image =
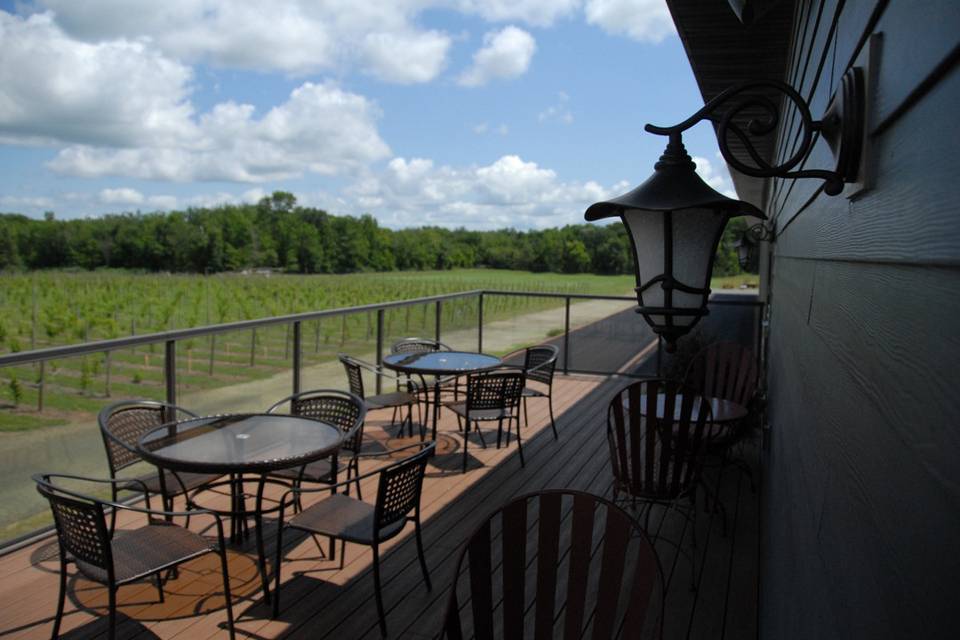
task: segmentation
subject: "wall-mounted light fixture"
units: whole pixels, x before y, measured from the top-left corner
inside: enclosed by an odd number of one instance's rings
[[[588,222],[618,215],[627,229],[635,257],[636,289],[640,312],[656,334],[665,339],[667,352],[674,352],[676,340],[688,332],[706,314],[714,256],[728,218],[748,214],[765,220],[765,213],[750,203],[726,197],[708,186],[695,172],[696,167],[682,143],[682,132],[706,119],[715,123],[720,151],[729,166],[743,174],[756,177],[815,178],[824,180],[823,192],[833,196],[841,192],[845,182],[855,181],[864,131],[863,73],[858,67],[848,71],[822,121],[813,121],[806,101],[790,86],[780,82],[764,81],[745,82],[726,89],[685,121],[671,127],[645,126],[647,132],[669,137],[667,147],[655,166],[654,174],[637,188],[616,198],[591,205],[584,214]],[[771,165],[762,158],[749,138],[775,133],[781,114],[774,101],[758,92],[771,90],[784,94],[784,106],[795,109],[800,127],[800,140],[796,152],[781,163]],[[814,146],[816,134],[824,136],[833,151],[837,163],[832,170],[797,168]],[[752,162],[746,162],[735,156],[729,147],[731,139],[738,141]],[[744,112],[762,111],[764,117],[751,119],[744,130],[738,122]]]
[[[737,252],[739,264],[742,270],[752,272],[757,268],[758,258],[758,250],[760,242],[765,241],[773,241],[773,233],[772,228],[763,223],[758,223],[744,230],[740,237],[735,240],[734,245]]]

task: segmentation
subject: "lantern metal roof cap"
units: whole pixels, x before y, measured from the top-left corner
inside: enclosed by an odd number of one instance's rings
[[[585,220],[590,221],[621,215],[624,210],[636,209],[654,211],[672,211],[696,208],[706,208],[724,210],[729,216],[752,215],[766,220],[764,212],[752,204],[724,196],[705,183],[695,171],[696,166],[680,142],[678,149],[672,140],[656,165],[654,174],[638,187],[613,199],[593,204],[585,211]]]

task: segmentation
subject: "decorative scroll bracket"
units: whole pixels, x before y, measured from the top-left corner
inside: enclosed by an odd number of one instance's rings
[[[682,132],[704,120],[716,123],[719,149],[728,165],[742,174],[754,177],[817,178],[825,181],[824,192],[831,196],[841,193],[846,182],[856,182],[865,132],[865,101],[864,74],[862,68],[854,67],[847,71],[822,120],[813,120],[809,107],[797,91],[785,83],[776,81],[747,81],[730,87],[719,94],[686,120],[671,127],[663,127],[647,124],[644,129],[650,133],[669,136],[672,142],[680,142]],[[800,144],[793,154],[778,164],[771,164],[761,157],[751,139],[775,132],[781,116],[780,109],[767,97],[753,92],[764,89],[772,89],[782,94],[798,110],[800,129]],[[832,170],[816,169],[795,169],[808,155],[814,145],[817,132],[824,137],[833,152],[836,164]],[[734,119],[745,110],[753,108],[762,109],[766,115],[761,119],[752,119],[744,130]],[[729,147],[731,135],[741,143],[753,164],[736,157]]]

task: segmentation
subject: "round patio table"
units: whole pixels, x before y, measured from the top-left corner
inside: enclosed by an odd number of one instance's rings
[[[745,418],[748,413],[747,408],[733,401],[720,398],[701,396],[703,399],[707,400],[710,406],[710,422],[718,425],[739,420]],[[683,394],[678,394],[675,399],[673,420],[679,420],[683,399]],[[665,399],[664,394],[657,394],[657,417],[662,419],[665,411],[664,405]],[[699,417],[700,401],[695,401],[691,408],[691,420],[696,421]],[[645,405],[641,409],[641,415],[645,415]]]
[[[264,509],[262,504],[264,488],[267,482],[280,482],[266,477],[269,472],[303,465],[335,453],[343,442],[343,432],[336,427],[320,421],[282,414],[240,414],[203,417],[164,424],[144,434],[138,442],[138,451],[143,458],[158,467],[175,471],[224,474],[230,478],[203,487],[230,485],[231,507],[228,511],[216,510],[231,517],[231,537],[235,541],[240,538],[248,516],[254,516],[260,574],[266,602],[270,601],[262,527],[262,515],[279,508]],[[243,491],[243,474],[259,474],[255,509],[246,509]],[[195,492],[188,496],[189,506],[197,506],[194,500]],[[161,483],[166,474],[160,473]]]
[[[383,358],[383,365],[389,369],[403,373],[421,376],[426,375],[436,376],[434,387],[434,399],[432,434],[434,442],[437,437],[437,426],[440,403],[440,392],[441,376],[458,376],[492,370],[502,365],[502,360],[495,355],[473,352],[451,351],[432,351],[430,352],[389,354]]]

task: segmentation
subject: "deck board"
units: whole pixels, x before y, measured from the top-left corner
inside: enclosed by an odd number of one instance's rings
[[[460,451],[455,421],[447,414],[441,423],[442,452],[428,468],[422,499],[424,543],[434,589],[427,593],[418,567],[412,529],[384,545],[381,561],[384,597],[391,637],[426,638],[438,631],[460,545],[488,513],[514,496],[546,487],[570,487],[608,496],[610,481],[603,423],[608,400],[624,379],[558,375],[555,384],[555,411],[560,440],[552,438],[545,401],[530,401],[529,426],[523,428],[526,467],[521,469],[515,443],[498,451],[493,447],[495,428],[487,430],[488,450],[470,440],[471,466],[466,474],[460,474]],[[231,582],[239,637],[379,638],[373,594],[370,551],[348,543],[344,563],[321,558],[311,539],[287,533],[284,538],[281,618],[271,621],[268,609],[260,603],[259,581],[253,561],[255,550],[253,537],[230,550]],[[719,516],[709,517],[701,502],[697,520],[699,589],[690,591],[689,564],[666,543],[656,545],[670,585],[666,593],[665,638],[756,637],[756,496],[738,473],[726,472],[720,490],[727,512],[729,535],[722,536]],[[119,638],[210,638],[223,636],[225,619],[215,555],[183,566],[177,579],[166,584],[166,604],[156,604],[156,589],[149,584],[127,586],[120,590]],[[47,540],[0,558],[0,599],[5,605],[0,618],[0,638],[47,638],[55,606],[57,560]],[[69,638],[106,638],[105,589],[81,579],[71,581],[72,590],[62,628]],[[408,442],[386,432],[382,415],[374,414],[368,423],[367,438],[390,446]],[[678,519],[655,512],[650,528],[677,536]],[[269,517],[265,529],[267,553],[272,562],[275,551],[275,521]],[[364,482],[364,498],[373,501],[375,479]],[[363,461],[362,470],[371,469],[383,462]]]

